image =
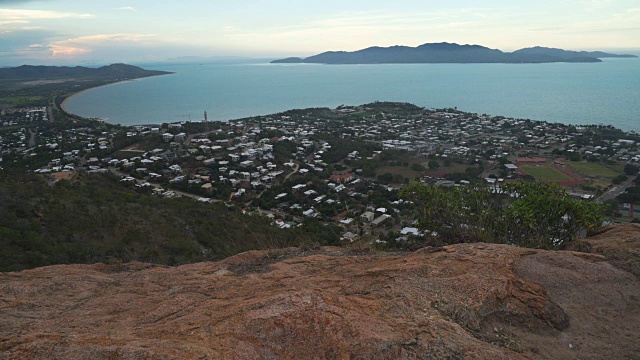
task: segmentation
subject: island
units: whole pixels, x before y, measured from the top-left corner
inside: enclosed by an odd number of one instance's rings
[[[581,63],[590,63],[601,62],[600,58],[634,58],[638,56],[627,54],[612,54],[599,51],[590,52],[584,51],[573,51],[539,46],[521,49],[510,53],[478,45],[462,45],[445,42],[441,43],[428,43],[415,47],[402,46],[380,47],[371,47],[353,52],[339,51],[331,51],[305,58],[294,57],[272,61],[272,63],[307,63],[330,64],[390,64],[413,63],[553,63],[558,62]]]

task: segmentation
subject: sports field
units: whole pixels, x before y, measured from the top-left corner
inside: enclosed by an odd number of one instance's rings
[[[621,174],[616,171],[598,163],[590,162],[568,162],[569,166],[586,176],[594,176],[600,178],[606,178],[613,179]]]
[[[529,175],[533,176],[536,180],[541,181],[561,182],[568,181],[574,181],[574,179],[560,171],[552,167],[546,166],[524,165],[520,167],[524,171]]]

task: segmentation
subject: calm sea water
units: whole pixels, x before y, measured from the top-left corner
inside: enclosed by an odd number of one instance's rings
[[[374,101],[403,101],[426,107],[456,107],[461,110],[478,113],[574,124],[610,124],[622,129],[640,131],[640,59],[607,59],[603,63],[583,64],[469,64],[335,65],[209,64],[146,66],[154,69],[172,71],[176,74],[149,78],[92,89],[74,96],[67,104],[68,111],[84,116],[105,118],[109,122],[127,125],[196,120],[202,120],[204,111],[208,112],[210,120],[226,120],[273,113],[296,108],[319,107],[335,107],[339,105],[358,105]]]

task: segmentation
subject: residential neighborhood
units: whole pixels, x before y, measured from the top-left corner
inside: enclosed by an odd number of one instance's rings
[[[243,212],[271,218],[274,226],[287,229],[309,222],[337,225],[342,229],[341,238],[349,242],[363,236],[380,242],[411,236],[424,236],[416,229],[411,204],[399,197],[399,190],[408,182],[419,181],[438,186],[459,186],[479,184],[499,190],[501,184],[515,180],[556,182],[566,187],[571,195],[586,201],[614,198],[632,184],[628,177],[636,173],[640,158],[639,135],[604,126],[575,126],[468,113],[452,109],[426,109],[403,103],[373,103],[366,105],[333,109],[306,109],[224,122],[201,121],[144,125],[125,127],[87,120],[61,125],[49,121],[47,108],[4,111],[0,116],[0,167],[21,166],[48,177],[52,184],[63,179],[68,180],[79,174],[103,173],[116,177],[121,184],[163,197],[189,196],[200,202],[221,202],[242,208]],[[619,204],[620,215],[633,218],[634,204]]]

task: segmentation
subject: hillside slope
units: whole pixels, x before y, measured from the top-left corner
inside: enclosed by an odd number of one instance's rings
[[[134,263],[125,265],[72,265],[47,267],[15,273],[0,274],[0,358],[17,359],[121,358],[126,359],[299,359],[340,358],[363,359],[463,358],[480,359],[568,359],[639,358],[636,328],[640,323],[640,284],[637,277],[608,263],[602,255],[524,249],[506,245],[460,244],[437,249],[428,248],[409,254],[354,254],[345,249],[325,248],[308,253],[297,249],[244,253],[217,263],[202,263],[171,268]],[[623,232],[640,237],[640,228],[631,225],[616,229]]]
[[[168,265],[173,265],[223,259],[244,251],[298,245],[300,237],[323,244],[334,244],[321,239],[322,231],[304,227],[288,230],[281,230],[271,225],[268,218],[242,214],[240,209],[227,207],[221,203],[205,204],[186,198],[167,199],[154,196],[146,192],[123,186],[118,177],[112,175],[80,174],[71,181],[61,181],[50,187],[42,175],[11,170],[0,171],[0,271],[16,271],[50,265],[107,262],[126,262],[137,261]],[[326,232],[332,229],[323,227]]]

